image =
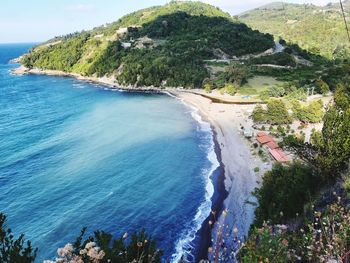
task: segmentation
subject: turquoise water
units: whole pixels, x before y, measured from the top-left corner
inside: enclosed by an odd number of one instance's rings
[[[31,45],[0,45],[0,211],[7,214],[9,224],[16,234],[23,233],[39,248],[38,262],[55,257],[57,248],[73,241],[85,225],[89,232],[99,229],[111,232],[116,236],[144,228],[158,240],[159,247],[165,251],[164,259],[176,259],[187,251],[196,249],[196,232],[210,210],[210,198],[213,191],[209,176],[218,164],[213,152],[212,135],[208,125],[200,121],[194,111],[177,100],[166,95],[154,94],[141,94],[112,91],[97,85],[68,78],[31,75],[13,76],[8,70],[17,66],[8,64],[8,60],[25,52]]]

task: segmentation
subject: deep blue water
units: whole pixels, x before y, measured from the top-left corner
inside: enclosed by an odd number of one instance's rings
[[[10,69],[19,66],[8,64],[9,59],[14,58],[27,51],[31,44],[0,45],[0,211],[8,215],[8,224],[16,234],[23,233],[39,248],[38,262],[55,257],[57,248],[74,241],[83,226],[87,226],[89,233],[97,229],[113,232],[116,236],[144,228],[158,240],[158,245],[165,251],[166,260],[196,244],[190,244],[196,231],[209,212],[212,189],[208,176],[217,163],[212,151],[212,136],[208,125],[194,120],[195,113],[179,101],[166,95],[148,94],[133,94],[108,90],[100,86],[68,78],[31,75],[17,76],[10,75]]]

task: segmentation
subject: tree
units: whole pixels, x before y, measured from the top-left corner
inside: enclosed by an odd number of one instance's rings
[[[235,85],[239,87],[246,81],[248,73],[248,71],[247,67],[238,63],[234,62],[227,67],[225,74],[226,78],[226,82],[230,83],[234,83]]]
[[[334,96],[334,105],[329,108],[324,118],[324,125],[322,131],[322,142],[317,158],[323,170],[323,172],[333,178],[339,175],[339,173],[348,167],[350,156],[350,87],[348,83],[347,85],[340,85],[339,84]]]
[[[319,79],[317,80],[316,80],[315,84],[316,84],[320,91],[324,96],[328,94],[330,91],[329,85],[324,81],[320,79]]]
[[[282,100],[274,99],[272,99],[267,102],[267,121],[271,123],[272,124],[285,124],[289,123],[293,120],[292,119],[289,114],[285,104]]]
[[[317,190],[318,184],[312,169],[308,166],[299,162],[295,162],[287,166],[277,163],[273,166],[272,170],[265,173],[262,184],[260,188],[255,189],[254,194],[257,199],[259,204],[256,210],[256,215],[255,224],[260,225],[265,221],[270,220],[274,223],[289,218],[294,217],[296,213],[302,213],[305,202],[309,200],[313,193]]]
[[[24,235],[22,233],[16,240],[10,228],[7,228],[6,223],[6,216],[0,212],[0,263],[31,263],[35,260],[37,252],[37,248],[33,248],[30,241],[25,241]]]

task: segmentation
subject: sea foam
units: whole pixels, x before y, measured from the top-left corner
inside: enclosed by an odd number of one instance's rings
[[[178,99],[186,106],[191,109],[191,115],[193,119],[197,121],[199,130],[206,133],[205,141],[207,142],[206,145],[202,145],[202,147],[207,147],[207,159],[211,162],[211,167],[208,169],[203,169],[202,174],[205,180],[206,185],[205,190],[205,199],[203,203],[198,207],[196,214],[189,229],[184,229],[184,231],[176,243],[175,249],[175,253],[172,255],[171,262],[175,263],[179,262],[182,258],[190,262],[194,262],[195,258],[191,251],[194,247],[193,241],[194,241],[196,237],[196,233],[201,229],[202,225],[206,218],[210,215],[212,203],[211,199],[214,193],[214,186],[211,178],[214,172],[220,165],[215,151],[214,136],[210,123],[203,120],[199,113],[198,109],[188,104],[182,99],[178,98],[170,93],[165,93],[170,96]]]

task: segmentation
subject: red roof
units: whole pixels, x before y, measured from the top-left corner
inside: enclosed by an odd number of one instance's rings
[[[273,156],[276,161],[283,162],[288,162],[289,160],[286,154],[280,149],[269,149],[270,154]]]
[[[271,137],[267,135],[263,136],[257,137],[257,141],[262,144],[265,144],[269,142],[274,142],[274,139]]]
[[[274,149],[279,148],[278,144],[274,141],[273,140],[271,141],[266,144],[269,149]]]
[[[268,135],[264,132],[261,131],[257,133],[257,137],[267,136]]]

